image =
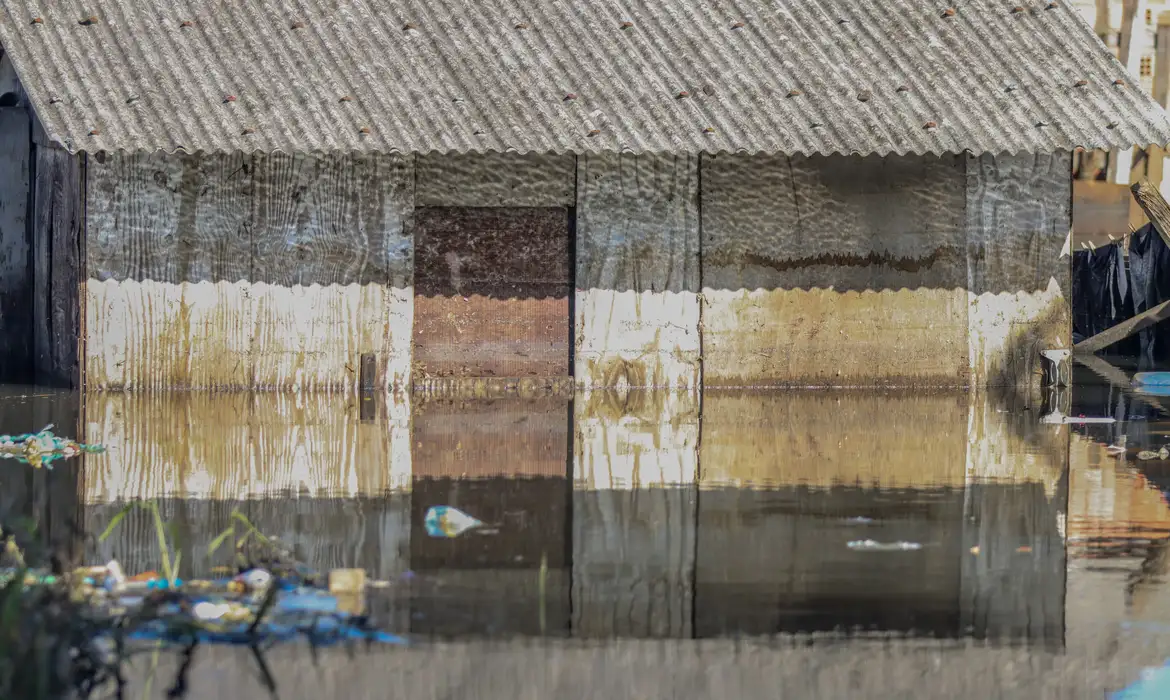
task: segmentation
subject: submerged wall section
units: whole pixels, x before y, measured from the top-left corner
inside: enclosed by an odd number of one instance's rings
[[[345,390],[357,387],[363,363],[373,355],[377,386],[390,391],[454,379],[573,381],[582,388],[654,387],[693,391],[703,386],[911,386],[1024,385],[1034,380],[1037,349],[1070,344],[1069,262],[1059,257],[1072,217],[1067,153],[1047,156],[844,157],[607,155],[573,156],[498,154],[479,156],[94,154],[86,166],[85,385],[97,389],[254,388]]]

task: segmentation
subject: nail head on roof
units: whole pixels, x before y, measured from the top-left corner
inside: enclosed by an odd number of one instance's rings
[[[571,92],[565,94],[563,100],[566,101],[571,101],[577,99],[577,95],[576,93],[572,93]]]
[[[628,29],[633,28],[634,24],[629,21],[625,21],[621,23],[620,28],[624,30]]]
[[[250,135],[255,133],[254,129],[250,127],[246,127],[242,130],[241,134],[244,135]]]
[[[1020,14],[1025,12],[1025,8],[1021,6],[1017,5],[1018,6],[1013,7],[1011,11],[1012,14]]]
[[[690,95],[689,91],[683,90],[677,93],[676,97],[681,99],[689,97]]]
[[[229,103],[237,101],[237,100],[236,96],[232,95],[226,95],[223,100],[224,103]]]
[[[520,22],[516,24],[515,23],[515,28],[520,30],[529,28],[529,24],[525,22]]]
[[[924,125],[924,129],[936,129],[938,125],[936,121],[927,121]]]
[[[714,127],[708,126],[704,128],[703,133],[708,134],[713,134],[716,132],[715,131]]]
[[[359,129],[359,133],[365,135],[371,134],[371,130],[368,126],[364,126]]]
[[[1116,79],[1113,81],[1113,85],[1116,86],[1121,87],[1125,86],[1125,81],[1124,81],[1120,79]]]
[[[130,104],[136,101],[137,101],[138,97],[137,95],[130,95],[125,101],[126,104]]]
[[[1046,6],[1046,9],[1055,9],[1060,6],[1059,5],[1055,0],[1051,0]]]
[[[1084,79],[1080,79],[1074,83],[1075,88],[1076,87],[1084,87],[1088,85],[1088,81]]]
[[[904,85],[900,85],[896,88],[896,92],[901,93],[905,93],[910,91],[910,88],[906,85],[902,84]]]
[[[301,29],[305,28],[305,22],[298,20],[291,23],[291,29]]]
[[[41,17],[34,17],[32,20],[32,24],[43,24],[44,22],[43,18]]]
[[[857,99],[862,102],[866,102],[870,100],[873,94],[869,91],[863,91],[857,94]]]
[[[56,104],[60,102],[61,102],[61,98],[59,96],[53,95],[49,97],[49,104]]]
[[[1036,122],[1036,126],[1039,127],[1045,127],[1049,125],[1049,121],[1041,120]]]
[[[101,134],[101,133],[100,129],[95,128],[90,130],[89,135],[92,136],[97,136]]]
[[[407,22],[402,27],[404,31],[417,30],[417,25],[413,22]]]
[[[185,20],[180,23],[180,28],[190,28],[194,26],[194,22],[189,20]]]
[[[730,28],[734,30],[741,29],[745,26],[743,21],[737,21],[731,24]]]
[[[339,98],[339,102],[351,102],[352,100],[351,96],[347,95],[344,95]]]
[[[795,88],[792,89],[787,92],[787,96],[788,98],[799,96],[803,94],[802,90]]]
[[[593,137],[598,135],[601,133],[599,129],[592,129],[586,134],[590,137]]]
[[[953,8],[946,8],[943,12],[941,16],[945,18],[954,17],[957,11]]]
[[[1110,129],[1114,129],[1118,127],[1119,125],[1120,124],[1116,121],[1112,121],[1106,126]]]
[[[90,16],[78,22],[82,25],[87,26],[95,25],[99,22],[99,18],[96,16]]]
[[[849,20],[846,18],[839,18],[837,21],[838,24],[841,25],[848,23]]]

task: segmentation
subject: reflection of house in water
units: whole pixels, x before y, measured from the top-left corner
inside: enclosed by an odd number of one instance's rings
[[[417,634],[541,634],[581,637],[710,637],[860,628],[941,636],[975,635],[1060,643],[1063,627],[1064,545],[1058,528],[1064,507],[1067,427],[1036,425],[1034,416],[1001,413],[980,394],[815,392],[703,395],[701,413],[688,395],[595,392],[568,399],[504,399],[492,402],[421,401],[407,420],[407,406],[379,405],[379,422],[362,423],[354,400],[263,397],[91,397],[88,402],[89,437],[111,445],[107,458],[92,461],[86,479],[88,526],[99,531],[121,497],[171,495],[164,509],[188,534],[184,560],[199,572],[202,548],[226,525],[229,508],[239,504],[261,529],[289,540],[314,567],[362,566],[394,582],[396,624]],[[426,537],[420,523],[430,505],[456,505],[499,531],[447,540]],[[152,566],[154,535],[146,519],[137,519],[100,548],[140,568]],[[914,552],[853,551],[848,541],[917,542]]]

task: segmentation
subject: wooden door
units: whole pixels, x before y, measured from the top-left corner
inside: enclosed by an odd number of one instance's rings
[[[482,378],[567,377],[570,373],[572,272],[569,210],[564,208],[495,208],[441,207],[416,209],[415,269],[414,378]]]

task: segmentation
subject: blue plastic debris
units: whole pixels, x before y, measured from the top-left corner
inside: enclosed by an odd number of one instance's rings
[[[436,506],[429,509],[424,518],[424,525],[428,535],[434,538],[454,538],[466,532],[484,526],[483,522],[451,506]]]
[[[14,459],[22,463],[29,464],[36,468],[51,468],[51,463],[57,460],[73,458],[85,453],[101,453],[105,449],[100,445],[86,445],[67,438],[57,437],[49,430],[54,426],[50,424],[37,433],[31,433],[12,435],[0,435],[0,459]]]
[[[1109,696],[1111,700],[1164,700],[1170,697],[1170,660],[1160,668],[1144,669],[1141,678],[1129,686]]]
[[[1132,380],[1132,386],[1137,392],[1157,396],[1170,396],[1170,372],[1146,372],[1135,374]]]

